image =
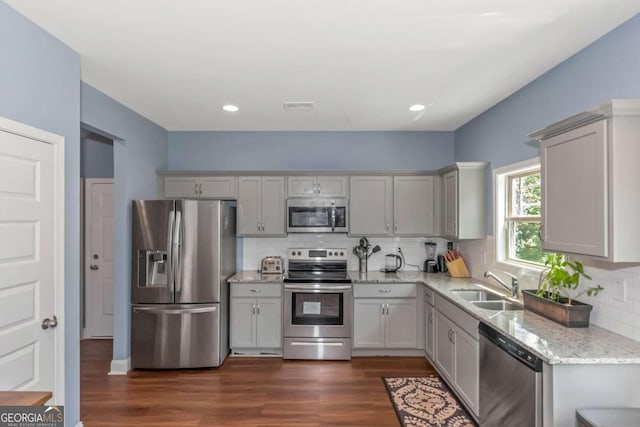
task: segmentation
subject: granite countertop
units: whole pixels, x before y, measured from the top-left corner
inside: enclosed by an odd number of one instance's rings
[[[230,283],[266,283],[281,284],[283,280],[283,274],[263,274],[258,270],[250,270],[248,271],[242,271],[237,273],[231,277],[227,281]]]
[[[568,328],[528,311],[498,311],[481,309],[450,292],[454,289],[474,289],[479,284],[495,289],[502,294],[506,293],[476,279],[452,278],[445,274],[431,274],[415,271],[403,271],[395,273],[369,272],[361,275],[357,271],[349,273],[355,283],[420,283],[426,285],[482,322],[505,334],[532,351],[549,364],[640,364],[640,343],[595,325],[585,328]]]
[[[536,354],[549,364],[640,364],[640,343],[595,325],[585,328],[567,328],[533,313],[524,310],[512,311],[500,311],[481,309],[451,292],[454,289],[477,289],[478,284],[495,289],[498,293],[505,294],[503,290],[485,284],[480,280],[469,278],[452,278],[446,274],[429,274],[417,271],[402,271],[394,273],[385,273],[377,271],[371,271],[361,274],[357,271],[348,271],[354,283],[415,283],[427,286],[479,320],[513,339]],[[229,283],[282,283],[282,275],[263,275],[258,271],[241,271],[229,279]]]

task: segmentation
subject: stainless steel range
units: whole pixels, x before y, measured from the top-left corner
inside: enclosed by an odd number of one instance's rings
[[[285,359],[351,360],[352,300],[352,282],[347,273],[347,248],[331,249],[289,249],[288,272],[284,279],[284,343],[283,354]]]

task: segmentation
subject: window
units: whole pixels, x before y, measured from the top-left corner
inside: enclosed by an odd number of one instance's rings
[[[545,254],[542,250],[540,234],[541,222],[541,184],[539,159],[533,160],[495,170],[495,184],[496,204],[495,208],[496,242],[496,257],[498,262],[534,267],[542,267]]]

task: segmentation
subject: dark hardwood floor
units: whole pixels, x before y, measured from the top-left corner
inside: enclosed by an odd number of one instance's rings
[[[86,340],[81,342],[81,418],[85,426],[293,426],[301,427],[324,426],[399,426],[398,422],[382,381],[381,376],[420,376],[435,374],[435,370],[424,358],[388,357],[355,358],[350,362],[317,361],[285,361],[279,358],[228,358],[220,369],[165,371],[133,371],[127,376],[108,376],[112,344],[112,340]]]

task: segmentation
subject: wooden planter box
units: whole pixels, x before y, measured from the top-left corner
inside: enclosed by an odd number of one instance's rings
[[[525,309],[533,312],[558,323],[570,328],[589,327],[589,319],[592,306],[578,301],[572,301],[572,305],[566,305],[561,302],[557,302],[542,298],[536,295],[536,291],[528,290],[522,290]]]

